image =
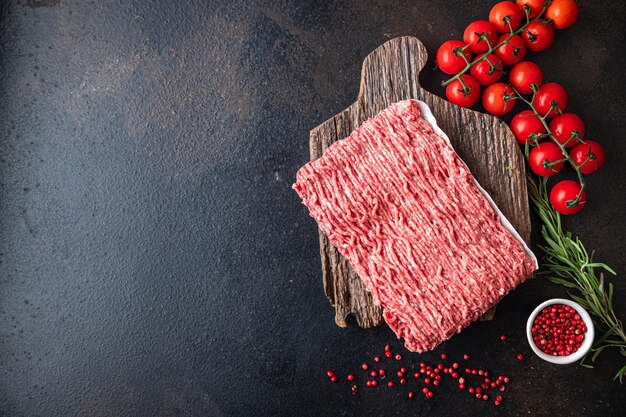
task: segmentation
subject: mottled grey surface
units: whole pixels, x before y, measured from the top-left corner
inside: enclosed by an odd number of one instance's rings
[[[565,291],[539,278],[522,286],[500,304],[494,322],[476,323],[432,354],[405,356],[413,361],[434,360],[442,350],[455,357],[469,351],[479,364],[512,377],[501,408],[462,395],[450,385],[441,386],[437,399],[408,401],[402,389],[352,395],[346,384],[329,385],[323,370],[353,371],[364,357],[379,351],[394,336],[385,326],[370,331],[334,326],[332,309],[322,294],[316,227],[290,187],[296,171],[308,158],[308,130],[355,101],[362,58],[391,36],[417,35],[433,53],[443,40],[459,36],[469,21],[486,16],[493,1],[185,1],[141,1],[15,0],[1,2],[0,51],[0,415],[9,417],[68,416],[340,416],[423,415],[542,415],[599,416],[616,415],[625,408],[624,388],[610,379],[625,360],[612,352],[601,357],[594,371],[575,366],[556,367],[533,358],[524,340],[523,320],[536,304]],[[567,219],[567,225],[621,274],[626,270],[623,241],[626,163],[624,76],[624,23],[626,8],[621,0],[602,2],[581,1],[581,19],[572,29],[558,33],[554,47],[532,58],[542,65],[547,80],[563,82],[571,94],[570,107],[587,121],[588,136],[604,143],[610,158],[601,173],[589,179],[589,204],[581,215]],[[626,317],[626,282],[616,279],[616,299],[621,317]],[[429,67],[422,74],[422,84],[440,95],[439,76]],[[514,357],[519,351],[529,355],[521,364]],[[510,335],[506,344],[497,339],[503,331]]]

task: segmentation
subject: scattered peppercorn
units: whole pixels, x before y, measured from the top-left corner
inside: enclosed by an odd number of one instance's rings
[[[444,375],[448,375],[452,378],[458,380],[458,387],[461,391],[466,389],[466,378],[460,377],[456,370],[460,368],[459,362],[455,362],[450,366],[444,366],[443,362],[435,365],[428,365],[421,361],[419,370],[413,373],[414,379],[420,379],[422,374],[426,374],[423,380],[426,385],[437,387],[441,386],[441,380]],[[478,386],[474,387],[468,387],[467,391],[478,399],[489,400],[488,390],[498,388],[501,392],[505,390],[504,384],[509,382],[510,378],[502,375],[497,377],[489,378],[489,372],[483,369],[477,369],[465,368],[466,374],[473,375],[481,375],[484,382]],[[365,381],[366,387],[376,387],[380,384],[376,377],[384,377],[386,373],[384,369],[375,370],[370,368],[367,362],[361,364],[362,369],[368,372],[370,379]],[[402,365],[396,373],[398,381],[387,380],[386,385],[390,390],[397,384],[405,385],[409,383],[406,378],[408,368]],[[390,358],[393,357],[398,361],[402,360],[401,354],[392,354],[390,344],[385,347],[385,355]],[[326,373],[332,383],[338,382],[338,378],[332,370],[327,370]],[[422,391],[427,398],[433,398],[436,394],[427,387],[423,387]],[[497,396],[494,401],[494,405],[500,405],[503,397]],[[347,380],[352,381],[356,380],[354,374],[347,374]],[[381,356],[374,356],[373,361],[377,363],[381,362]],[[356,393],[359,389],[357,385],[351,385],[352,392]],[[440,353],[441,360],[449,359],[446,353]],[[412,399],[415,395],[413,391],[408,391],[408,397]],[[517,354],[518,360],[523,360],[523,354]],[[464,354],[463,359],[468,360],[470,355]]]

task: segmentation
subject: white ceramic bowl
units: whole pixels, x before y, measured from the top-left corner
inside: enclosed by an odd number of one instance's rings
[[[586,310],[577,303],[570,300],[555,298],[546,301],[537,306],[531,314],[528,319],[526,328],[527,332],[527,338],[531,348],[535,354],[544,360],[558,365],[569,364],[581,360],[585,354],[589,351],[593,343],[594,337],[594,328],[592,320]],[[549,355],[541,351],[536,345],[533,339],[531,331],[534,321],[539,312],[549,305],[562,304],[567,305],[575,309],[587,326],[587,331],[581,347],[575,352],[567,356],[555,356]]]

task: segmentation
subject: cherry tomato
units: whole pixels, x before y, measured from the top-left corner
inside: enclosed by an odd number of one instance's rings
[[[560,85],[556,83],[547,83],[538,88],[533,104],[539,115],[545,115],[550,111],[548,117],[554,117],[564,111],[568,103],[568,95],[565,89]],[[550,110],[553,101],[558,106],[558,110],[554,109]]]
[[[489,54],[487,58],[474,65],[470,70],[471,75],[482,85],[485,86],[490,85],[498,81],[502,75],[503,66],[501,61],[495,54]],[[484,54],[477,57],[480,58],[484,56]]]
[[[570,140],[574,131],[578,133],[578,136],[581,140],[585,134],[585,125],[582,119],[574,113],[565,113],[555,117],[550,123],[549,127],[558,142],[564,145],[567,143],[566,147],[569,148],[581,143],[575,139]]]
[[[547,21],[537,21],[529,24],[522,33],[522,36],[527,46],[528,50],[535,52],[542,51],[550,47],[554,40],[555,34],[553,27]]]
[[[546,0],[517,0],[516,3],[521,10],[524,17],[526,14],[524,5],[530,9],[530,16],[529,16],[531,20],[539,16],[539,15],[543,9]]]
[[[503,83],[496,83],[486,88],[483,94],[482,101],[483,107],[490,113],[496,115],[504,115],[511,111],[515,105],[515,99],[508,99],[504,96],[513,95],[514,93],[510,86]]]
[[[480,96],[480,86],[476,80],[470,75],[465,74],[461,76],[466,86],[465,89],[457,78],[446,87],[446,96],[449,101],[463,107],[469,107],[476,103],[476,102]]]
[[[497,37],[497,32],[495,27],[489,22],[482,20],[471,22],[464,31],[463,39],[465,43],[469,45],[470,51],[477,54],[487,52],[490,47],[494,45]],[[488,42],[480,38],[483,33],[486,37]]]
[[[570,207],[571,203],[575,200],[582,187],[578,182],[570,180],[565,180],[555,184],[550,193],[550,201],[555,210],[560,213],[565,215],[569,215],[577,213],[581,210],[586,202],[586,194],[584,190],[582,192],[577,205],[573,207]]]
[[[516,30],[520,26],[522,19],[522,13],[521,9],[510,1],[502,1],[493,6],[489,14],[489,21],[496,29],[499,33],[509,33]]]
[[[438,67],[446,74],[456,74],[465,68],[466,62],[463,58],[463,54],[468,61],[471,61],[471,54],[469,48],[461,49],[466,46],[461,40],[448,40],[441,45],[438,50],[436,56],[436,62]]]
[[[505,44],[495,49],[495,53],[502,61],[505,65],[509,66],[514,65],[525,57],[527,49],[525,42],[519,35],[515,35]],[[502,35],[497,39],[496,44],[499,44],[508,38],[509,35]]]
[[[604,165],[606,157],[605,151],[599,143],[587,139],[584,143],[580,143],[577,145],[569,152],[571,157],[577,165],[581,166],[580,171],[584,174],[590,174],[594,173]]]
[[[510,71],[509,80],[513,87],[514,87],[522,94],[531,94],[532,90],[531,85],[534,84],[540,86],[542,82],[542,71],[538,65],[530,61],[524,61],[515,65]]]
[[[564,29],[568,28],[574,24],[578,17],[579,12],[579,8],[577,4],[574,0],[553,0],[551,4],[547,7],[545,17],[551,19],[554,23],[554,27],[558,29]]]
[[[538,135],[547,133],[547,130],[541,120],[530,110],[524,110],[513,117],[510,126],[517,140],[521,144],[525,144],[531,134],[538,134]]]
[[[552,142],[542,142],[536,146],[530,151],[528,160],[531,170],[536,174],[540,176],[551,176],[559,172],[564,167],[565,162],[561,160],[565,158],[559,146]],[[549,164],[557,161],[561,161],[554,165]]]

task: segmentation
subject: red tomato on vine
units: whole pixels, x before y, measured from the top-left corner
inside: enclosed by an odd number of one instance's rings
[[[547,114],[548,117],[552,117],[556,116],[564,111],[568,103],[568,95],[565,89],[560,85],[556,83],[546,83],[539,88],[535,96],[533,103],[538,113],[543,116]],[[552,104],[559,108],[552,108]]]
[[[508,96],[514,96],[514,92],[511,87],[503,83],[496,83],[486,88],[483,94],[482,103],[484,108],[490,113],[496,115],[504,115],[511,111],[515,105],[515,99]]]
[[[550,201],[555,210],[560,213],[566,215],[576,214],[581,210],[586,202],[586,194],[583,189],[576,206],[574,202],[578,195],[582,187],[578,182],[570,180],[565,180],[555,184],[550,193]]]
[[[523,17],[521,9],[510,1],[502,1],[493,6],[489,14],[489,21],[496,29],[499,33],[509,33],[519,28]]]
[[[590,174],[594,173],[604,165],[606,157],[605,151],[599,143],[587,139],[584,143],[580,143],[577,145],[569,152],[570,156],[576,165],[580,166],[580,172],[584,174]]]
[[[578,17],[579,12],[579,8],[577,4],[574,0],[553,0],[546,10],[545,17],[552,20],[556,29],[564,29],[568,28],[574,24]]]
[[[505,65],[509,66],[514,65],[518,62],[523,60],[527,51],[527,46],[523,39],[520,36],[516,35],[509,39],[507,43],[496,48],[494,52],[502,61]],[[502,35],[496,40],[496,44],[499,44],[507,39],[509,35]]]
[[[516,88],[521,94],[531,94],[532,90],[531,85],[534,84],[538,87],[540,86],[543,80],[542,71],[538,65],[530,61],[524,61],[514,65],[510,72],[509,79],[512,86]]]
[[[583,120],[575,114],[571,113],[565,113],[555,117],[551,122],[549,126],[557,141],[569,148],[576,145],[580,142],[572,137],[574,131],[578,134],[578,138],[582,139],[585,134],[585,125]]]
[[[541,142],[530,151],[528,159],[531,170],[537,175],[546,177],[554,175],[562,169],[565,163],[563,160],[565,157],[559,146],[552,142]]]
[[[539,16],[539,15],[543,9],[545,4],[545,0],[517,0],[516,2],[517,6],[521,9],[523,15],[526,16],[526,12],[525,9],[528,8],[529,12],[529,17],[531,20]]]
[[[547,133],[547,131],[541,120],[530,110],[524,110],[513,117],[510,125],[511,129],[515,136],[515,137],[520,144],[526,144],[531,134],[541,135]]]
[[[503,69],[502,61],[494,54],[489,54],[485,59],[470,68],[470,73],[481,85],[486,86],[490,85],[496,82],[501,78]],[[484,57],[484,54],[477,57],[479,58]]]
[[[471,52],[478,54],[487,52],[491,46],[495,45],[495,42],[497,38],[497,32],[495,27],[489,22],[482,20],[471,22],[464,31],[463,39],[465,43],[469,45]]]
[[[449,101],[463,107],[470,107],[475,104],[480,96],[480,85],[472,76],[464,74],[461,77],[465,86],[457,79],[456,79],[446,86],[446,96]]]
[[[471,60],[471,54],[469,48],[462,49],[467,45],[459,40],[448,40],[441,45],[438,50],[436,56],[436,61],[437,65],[444,73],[452,75],[462,71]],[[463,56],[465,56],[465,61]]]
[[[535,52],[543,51],[551,46],[555,37],[555,33],[552,25],[545,21],[537,21],[529,24],[522,32],[522,37],[527,45],[528,50]]]

